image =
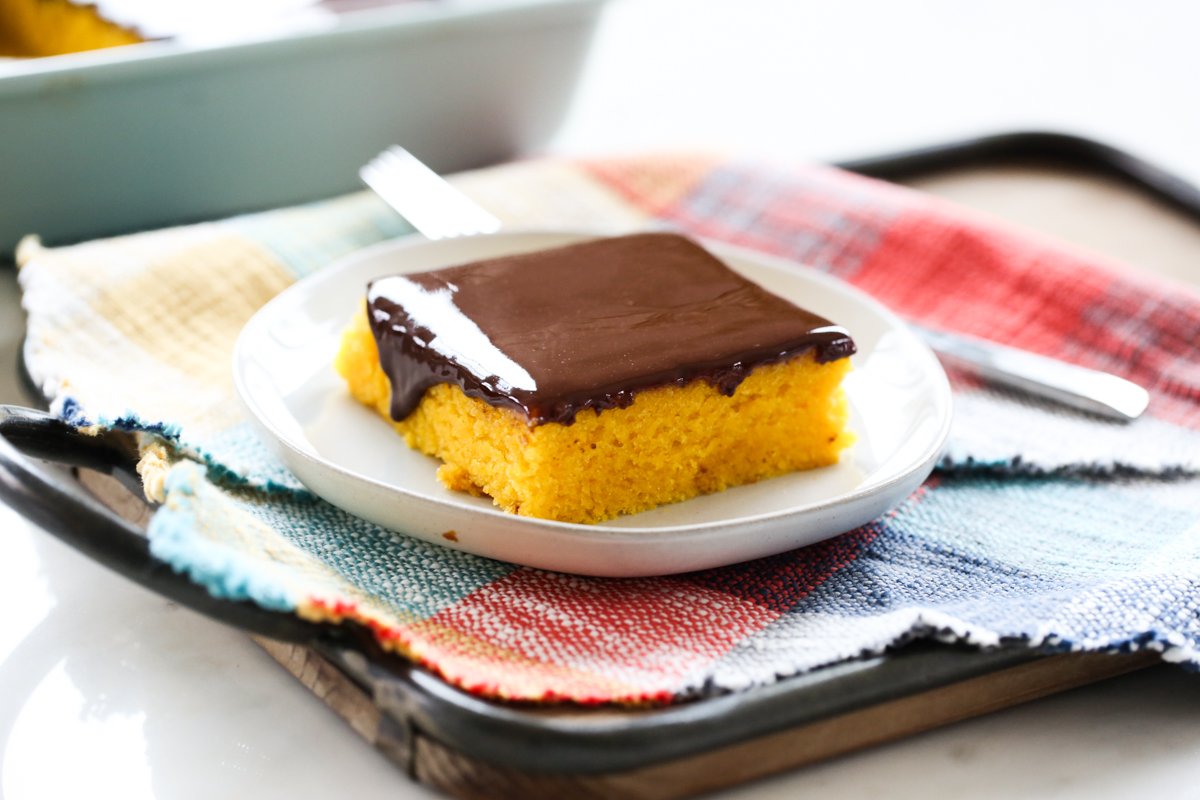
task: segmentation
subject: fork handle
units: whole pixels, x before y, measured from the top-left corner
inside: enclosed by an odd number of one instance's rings
[[[988,380],[1002,384],[1088,412],[1123,422],[1134,420],[1144,412],[1149,402],[1149,394],[1137,384],[1107,373],[1082,367],[976,338],[912,325],[913,330],[948,364]]]

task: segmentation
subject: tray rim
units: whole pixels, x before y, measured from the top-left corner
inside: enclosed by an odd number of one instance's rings
[[[489,763],[523,771],[583,775],[630,771],[707,752],[1001,671],[1057,657],[1057,653],[1040,652],[1014,642],[988,650],[931,641],[915,641],[883,653],[841,662],[739,692],[703,697],[651,709],[567,706],[575,715],[555,715],[555,707],[537,707],[476,697],[447,683],[423,667],[386,658],[372,663],[357,651],[321,648],[315,650],[373,697],[380,712],[467,755]]]

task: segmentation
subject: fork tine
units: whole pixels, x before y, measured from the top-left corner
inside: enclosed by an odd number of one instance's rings
[[[429,240],[494,232],[500,229],[502,222],[456,189],[401,147],[392,146],[367,163],[359,172],[360,178]]]

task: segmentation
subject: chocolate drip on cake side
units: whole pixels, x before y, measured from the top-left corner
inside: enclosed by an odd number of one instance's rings
[[[375,281],[368,287],[368,315],[383,369],[392,385],[391,416],[399,421],[414,411],[426,389],[441,383],[456,383],[468,396],[522,413],[532,425],[551,423],[571,424],[579,411],[628,407],[639,391],[703,379],[730,397],[754,368],[787,360],[811,350],[822,364],[853,355],[856,347],[846,330],[767,291],[734,272],[694,242],[678,235],[654,233],[594,240],[574,245]]]

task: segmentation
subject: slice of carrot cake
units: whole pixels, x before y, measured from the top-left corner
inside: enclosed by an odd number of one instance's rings
[[[835,463],[854,437],[844,429],[849,409],[840,385],[856,347],[846,330],[746,280],[690,239],[672,234],[653,233],[611,238],[373,281],[365,303],[346,331],[335,364],[355,397],[389,419],[411,447],[444,460],[437,477],[448,487],[490,497],[507,512],[569,522],[592,523],[783,474]]]

